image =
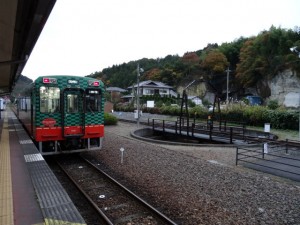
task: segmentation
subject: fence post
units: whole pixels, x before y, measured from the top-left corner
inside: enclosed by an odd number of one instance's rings
[[[163,120],[163,134],[165,131],[165,120]]]
[[[187,117],[187,136],[189,136],[189,119]]]
[[[262,144],[262,157],[264,160],[265,149],[264,148],[264,144]]]
[[[238,164],[238,146],[236,149],[236,167]]]
[[[192,137],[194,137],[194,133],[195,123],[192,123]]]
[[[212,125],[210,125],[209,136],[210,140],[212,140]]]
[[[179,118],[179,134],[181,134],[182,126],[182,118]]]
[[[285,145],[286,150],[286,154],[288,154],[288,139],[286,139],[286,147]]]
[[[230,127],[230,144],[234,143],[233,142],[233,129],[234,128]]]
[[[154,120],[156,119],[152,119],[152,129],[154,133]]]
[[[178,124],[177,126],[178,122],[176,120],[175,122],[175,132],[177,135],[177,128]]]

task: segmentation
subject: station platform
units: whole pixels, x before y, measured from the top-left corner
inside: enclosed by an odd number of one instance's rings
[[[14,114],[8,107],[5,111],[0,111],[1,115],[0,120],[0,225],[55,225],[64,224],[81,225],[86,224],[84,220],[76,208],[74,204],[51,170]]]

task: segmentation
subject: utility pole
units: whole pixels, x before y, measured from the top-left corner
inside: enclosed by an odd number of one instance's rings
[[[228,107],[229,99],[228,95],[229,91],[229,74],[231,71],[230,69],[229,71],[229,66],[225,72],[227,72],[227,84],[226,99],[226,104]]]
[[[139,122],[140,114],[139,110],[140,112],[139,94],[139,85],[140,69],[139,64],[138,62],[137,69],[137,127],[139,127]]]

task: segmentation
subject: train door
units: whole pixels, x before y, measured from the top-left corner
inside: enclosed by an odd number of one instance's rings
[[[84,136],[85,130],[85,116],[84,107],[85,103],[84,90],[77,88],[67,88],[63,90],[61,104],[62,102],[62,131],[63,137],[68,138],[75,138],[79,137]]]

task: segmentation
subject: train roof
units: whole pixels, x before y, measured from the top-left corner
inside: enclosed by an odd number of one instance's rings
[[[44,83],[45,79],[49,78],[49,83],[56,84],[55,83],[59,84],[62,83],[66,85],[69,84],[71,84],[70,81],[77,81],[83,85],[87,85],[88,83],[87,81],[98,81],[99,83],[98,87],[104,87],[104,83],[101,80],[89,77],[78,76],[74,75],[47,75],[43,76],[39,76],[34,82],[36,84],[40,83]],[[53,79],[56,81],[53,83],[50,80]],[[87,83],[84,83],[85,80]]]
[[[61,78],[59,79],[64,78],[76,78],[81,79],[94,80],[98,80],[102,82],[101,80],[94,78],[82,76],[74,75],[43,75],[38,77],[37,77],[35,81],[39,80],[46,77]]]

